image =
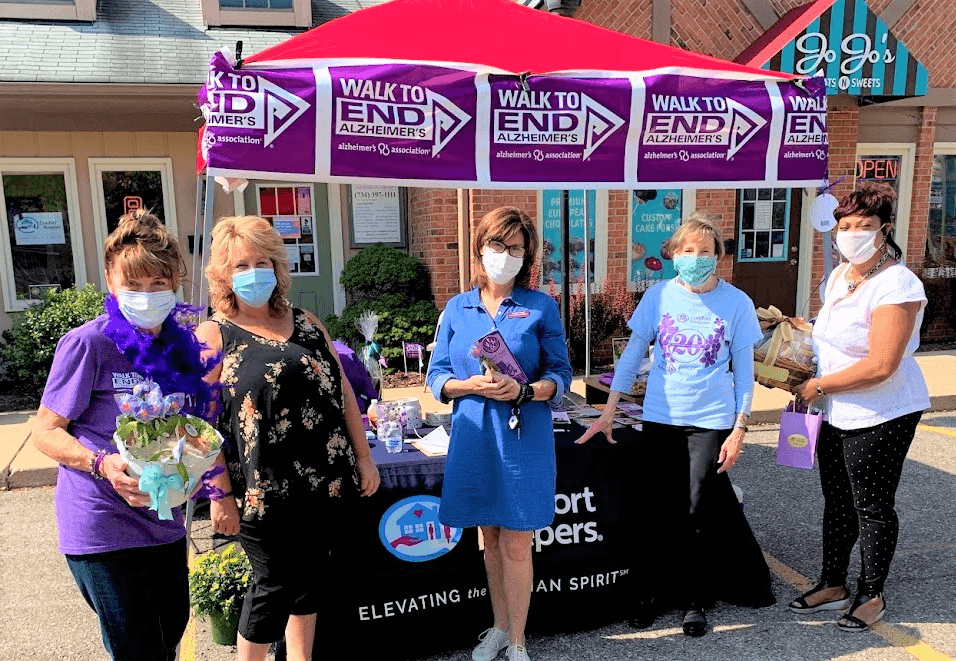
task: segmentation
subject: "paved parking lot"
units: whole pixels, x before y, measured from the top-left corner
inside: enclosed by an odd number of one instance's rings
[[[956,494],[956,413],[938,413],[925,416],[908,459],[898,496],[901,530],[899,548],[887,587],[887,622],[869,633],[853,634],[837,631],[832,613],[795,617],[784,605],[817,578],[820,560],[818,545],[822,504],[817,473],[775,466],[776,426],[763,426],[748,433],[746,451],[731,477],[744,491],[745,511],[773,570],[777,606],[759,610],[720,606],[707,614],[713,630],[701,639],[689,639],[680,633],[678,613],[668,613],[646,631],[633,631],[624,623],[567,635],[528,638],[529,652],[534,660],[726,660],[821,661],[825,659],[881,661],[912,660],[943,661],[956,659],[956,546],[953,505]],[[95,618],[77,592],[56,545],[52,487],[0,492],[0,661],[101,661],[107,658],[100,645]],[[235,658],[235,648],[213,645],[205,622],[191,623],[180,654],[181,661],[224,661]],[[462,649],[431,660],[467,661],[475,636],[491,622],[462,623]],[[340,656],[362,659],[361,641],[345,640],[332,642]],[[207,522],[200,519],[193,530],[203,550],[216,543]]]

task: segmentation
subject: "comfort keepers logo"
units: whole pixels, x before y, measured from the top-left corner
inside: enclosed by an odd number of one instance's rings
[[[402,499],[393,504],[381,518],[379,526],[380,541],[389,552],[400,559],[410,562],[423,562],[443,556],[452,550],[461,539],[463,530],[442,524],[438,517],[440,498],[428,495],[421,495]]]
[[[498,107],[494,112],[494,142],[498,144],[524,145],[531,144],[584,147],[583,158],[587,159],[610,136],[624,125],[625,120],[586,94],[571,91],[498,90]]]
[[[752,139],[767,122],[762,116],[736,101],[725,97],[658,95],[651,95],[652,111],[646,117],[643,141],[645,145],[682,145],[727,148],[726,159],[730,159]]]
[[[263,146],[268,146],[310,108],[310,104],[293,93],[255,74],[236,74],[225,72],[211,72],[207,81],[208,103],[202,108],[207,125],[245,129],[263,132]]]
[[[394,138],[420,141],[431,144],[431,157],[437,156],[473,117],[441,94],[422,86],[375,80],[343,78],[339,80],[341,96],[336,99],[336,135],[353,137]]]

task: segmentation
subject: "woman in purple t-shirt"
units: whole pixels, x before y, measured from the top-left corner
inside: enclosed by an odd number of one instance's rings
[[[187,412],[206,416],[213,394],[202,378],[209,368],[200,357],[201,346],[190,328],[176,321],[193,308],[176,303],[175,292],[185,271],[179,244],[160,219],[148,213],[136,212],[123,218],[103,246],[108,290],[104,314],[64,335],[58,344],[31,437],[38,450],[60,463],[55,496],[60,548],[82,594],[99,618],[104,646],[114,660],[147,661],[173,661],[189,616],[186,542],[181,509],[174,509],[172,521],[159,520],[157,512],[147,509],[151,498],[139,489],[138,479],[125,474],[127,465],[111,442],[119,410],[113,395],[131,392],[134,386],[149,377],[166,393],[181,392],[187,394]]]

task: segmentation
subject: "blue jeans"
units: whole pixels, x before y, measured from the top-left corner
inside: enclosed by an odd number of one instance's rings
[[[185,538],[169,544],[86,555],[67,555],[66,560],[83,597],[98,616],[104,646],[114,661],[175,661],[176,648],[185,630],[189,617],[188,576],[186,542]]]

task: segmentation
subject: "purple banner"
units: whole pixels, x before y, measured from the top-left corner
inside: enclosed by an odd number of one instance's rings
[[[828,163],[828,138],[826,124],[827,109],[825,79],[820,77],[804,80],[802,86],[787,84],[780,86],[784,107],[784,128],[778,159],[778,176],[785,180],[794,180],[818,178],[822,180]]]
[[[770,97],[764,83],[713,79],[676,75],[661,75],[646,78],[645,115],[639,150],[637,175],[640,182],[703,182],[714,181],[759,182],[765,180],[772,111]]]
[[[212,60],[206,84],[199,97],[206,124],[201,153],[211,168],[252,170],[282,174],[313,174],[315,170],[316,112],[316,85],[313,69],[286,69],[263,71],[235,70],[220,53],[216,53]]]
[[[476,178],[475,146],[477,97],[474,73],[434,66],[394,64],[340,67],[330,67],[332,93],[331,176],[345,177],[471,181]]]
[[[235,69],[224,54],[216,52],[199,98],[206,123],[200,149],[210,174],[224,178],[281,179],[396,185],[508,188],[643,188],[813,186],[822,181],[827,169],[826,100],[822,82],[808,78],[797,83],[718,79],[688,74],[663,74],[646,77],[618,78],[546,76],[523,77],[479,73],[426,63],[360,64],[343,60],[342,67]],[[632,108],[633,98],[643,99],[642,108]]]
[[[624,182],[624,156],[631,102],[631,83],[625,79],[587,79],[534,77],[522,83],[513,76],[490,76],[491,100],[490,144],[490,172],[492,181],[585,182]]]

